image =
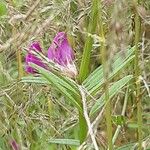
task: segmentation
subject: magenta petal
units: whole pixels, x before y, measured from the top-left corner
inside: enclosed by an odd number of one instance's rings
[[[19,147],[16,141],[14,140],[12,140],[11,142],[10,140],[10,144],[13,150],[19,150]]]
[[[36,41],[34,42],[30,45],[29,50],[33,50],[42,52],[41,46],[40,46],[39,42]]]
[[[29,73],[35,73],[36,72],[35,69],[34,70],[31,66],[30,68],[30,63],[33,63],[44,68],[45,68],[45,64],[38,58],[32,54],[28,53],[30,54],[27,54],[26,59],[26,71]]]
[[[25,68],[26,72],[34,74],[32,73],[36,73],[36,71],[32,66],[31,68],[30,63],[33,63],[44,68],[45,68],[45,64],[40,60],[42,59],[37,58],[33,53],[32,55],[32,51],[30,51],[31,50],[39,51],[42,52],[42,50],[39,43],[38,42],[34,42],[30,45],[29,50],[29,52],[26,56],[25,59],[26,64]]]
[[[67,65],[67,63],[71,63],[74,59],[74,54],[72,49],[67,39],[67,34],[66,36],[65,32],[59,32],[54,38],[54,39],[51,46],[49,47],[48,52],[48,57],[51,61],[52,60],[57,63],[63,66]]]
[[[44,65],[41,60],[32,54],[29,53],[26,57],[26,62],[29,63],[31,62],[39,66],[44,67]]]

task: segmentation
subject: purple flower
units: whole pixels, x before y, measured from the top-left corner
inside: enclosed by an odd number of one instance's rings
[[[77,74],[77,70],[75,65],[74,62],[75,57],[72,49],[68,42],[66,33],[64,32],[59,32],[54,38],[52,43],[48,50],[48,58],[56,64],[60,69],[62,73],[70,77],[74,78]],[[36,73],[36,70],[30,66],[30,64],[31,62],[35,64],[44,68],[47,68],[45,64],[38,58],[33,54],[32,54],[31,50],[36,50],[34,51],[42,52],[42,50],[38,42],[33,42],[30,47],[29,50],[29,51],[26,57],[26,71],[29,73]]]
[[[10,143],[11,146],[13,150],[19,150],[19,146],[15,140],[11,140]]]
[[[45,68],[45,64],[38,58],[33,54],[32,55],[32,50],[40,52],[42,52],[42,50],[39,43],[38,42],[34,42],[30,45],[28,54],[27,54],[25,59],[26,65],[26,69],[25,67],[26,72],[31,73],[36,73],[36,71],[32,66],[31,68],[30,63],[33,63],[44,68]]]
[[[48,50],[48,58],[58,64],[62,66],[61,69],[63,73],[71,77],[73,77],[77,75],[76,65],[75,67],[73,60],[74,62],[75,57],[72,49],[68,42],[66,33],[64,32],[59,32],[54,38],[52,43]]]

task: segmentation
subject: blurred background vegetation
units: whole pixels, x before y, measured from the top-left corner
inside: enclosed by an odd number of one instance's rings
[[[88,69],[86,77],[103,63],[101,57],[102,53],[100,49],[102,45],[100,41],[102,41],[100,30],[100,21],[103,27],[103,30],[106,41],[106,47],[107,51],[106,56],[108,62],[106,72],[109,74],[113,69],[112,65],[115,60],[115,55],[121,52],[119,55],[120,60],[125,58],[127,49],[135,45],[135,19],[136,12],[139,16],[141,25],[140,32],[140,39],[138,44],[139,50],[140,86],[140,98],[142,105],[142,118],[143,122],[142,131],[142,147],[146,150],[150,149],[150,0],[141,0],[137,6],[134,1],[128,0],[101,0],[102,16],[100,20],[99,10],[91,19],[92,4],[94,0],[35,0],[0,0],[0,150],[42,150],[74,150],[79,146],[78,139],[78,132],[82,132],[82,130],[79,131],[78,117],[78,113],[74,106],[68,102],[64,96],[53,86],[49,86],[46,84],[41,84],[34,82],[23,82],[22,77],[31,76],[24,71],[24,58],[29,44],[35,40],[41,42],[45,55],[52,41],[53,38],[57,32],[62,31],[66,32],[70,43],[75,52],[76,59],[75,62],[80,75],[80,66],[86,41],[88,44],[89,36],[92,40],[90,58],[90,62],[86,69]],[[136,95],[134,81],[131,81],[126,85],[111,98],[112,122],[113,136],[118,125],[122,127],[114,143],[114,149],[137,149],[138,138],[137,107]],[[96,141],[101,149],[107,149],[106,121],[103,115],[97,127]],[[129,74],[134,76],[134,64],[132,61],[128,66],[119,73],[115,77],[110,83],[111,86],[120,79]],[[104,93],[104,89],[100,89],[94,98],[88,97],[87,108],[89,112],[94,104],[96,99]],[[82,149],[92,150],[91,139],[87,137]],[[126,108],[125,113],[121,115],[123,105],[126,97],[128,102]],[[89,26],[94,26],[94,20],[98,20],[95,28],[91,30]],[[78,141],[70,141],[66,142],[65,139],[75,139]],[[14,149],[13,142],[20,146]],[[79,77],[79,84],[85,79]],[[92,122],[96,116],[90,118]],[[63,139],[61,140],[52,140],[54,139]]]

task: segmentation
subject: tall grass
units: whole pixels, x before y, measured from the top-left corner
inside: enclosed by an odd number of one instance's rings
[[[79,75],[78,79],[81,84],[88,75],[90,71],[90,65],[91,53],[93,46],[92,48],[93,44],[93,39],[90,35],[86,35],[87,39],[86,39],[84,47],[83,52],[80,68]],[[98,13],[98,8],[99,10],[98,5],[98,0],[92,0],[91,14],[91,18],[90,18],[88,27],[87,32],[87,34],[94,34],[96,32],[98,19],[99,18]],[[83,114],[79,114],[80,129],[81,133],[79,134],[81,134],[81,138],[80,139],[82,143],[84,141],[86,136],[87,136],[87,127]]]
[[[135,76],[136,90],[136,94],[137,110],[138,126],[138,134],[139,148],[137,149],[142,150],[142,137],[143,139],[142,132],[142,102],[141,104],[142,99],[140,95],[141,95],[141,87],[140,78],[139,78],[141,74],[139,61],[139,54],[140,56],[139,49],[140,36],[141,30],[141,21],[138,13],[136,10],[135,17],[135,63],[134,61],[135,69],[134,67],[135,71]],[[139,2],[138,0],[135,3],[137,9],[138,2]]]
[[[100,13],[99,11],[100,17],[99,23],[100,29],[101,47],[100,51],[101,55],[100,59],[102,60],[103,71],[104,81],[104,86],[105,100],[107,104],[106,103],[105,113],[107,129],[108,145],[109,150],[112,150],[113,149],[112,140],[112,127],[111,110],[111,102],[108,100],[110,99],[109,94],[109,77],[108,79],[109,73],[109,69],[107,54],[108,53],[106,48],[106,44],[105,35],[103,27],[102,10],[102,3],[100,0]]]
[[[44,1],[22,0],[20,1],[0,1],[0,149],[5,150],[11,150],[18,146],[19,149],[44,150],[82,150],[86,149],[90,150],[94,149],[115,150],[142,149],[146,150],[150,147],[149,142],[150,135],[149,120],[149,108],[150,104],[149,100],[150,66],[150,55],[149,51],[150,47],[149,28],[149,16],[150,0],[141,1],[109,0],[62,0]],[[71,78],[57,66],[54,62],[50,62],[47,58],[47,50],[56,34],[61,31],[65,31],[70,38],[71,44],[75,52],[75,64],[79,71],[78,77]],[[37,70],[38,74],[27,74],[24,69],[25,65],[24,58],[27,52],[28,46],[33,40],[41,42],[43,53],[32,52],[48,65],[48,69],[43,68],[33,63],[30,65]]]

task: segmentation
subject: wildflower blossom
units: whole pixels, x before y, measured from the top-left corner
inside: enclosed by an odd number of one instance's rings
[[[48,50],[47,57],[48,55],[49,60],[50,60],[56,64],[58,66],[62,73],[70,77],[74,78],[77,74],[77,70],[75,65],[74,62],[75,57],[72,49],[68,42],[66,33],[64,32],[59,32],[54,38],[52,43]],[[36,50],[34,51],[42,52],[42,50],[38,42],[33,42],[30,47],[29,50],[29,52],[26,57],[26,71],[29,73],[35,73],[36,71],[35,69],[30,66],[30,64],[31,62],[36,64],[36,65],[40,66],[44,68],[46,68],[44,63],[38,58],[33,54],[32,54],[31,50]]]

